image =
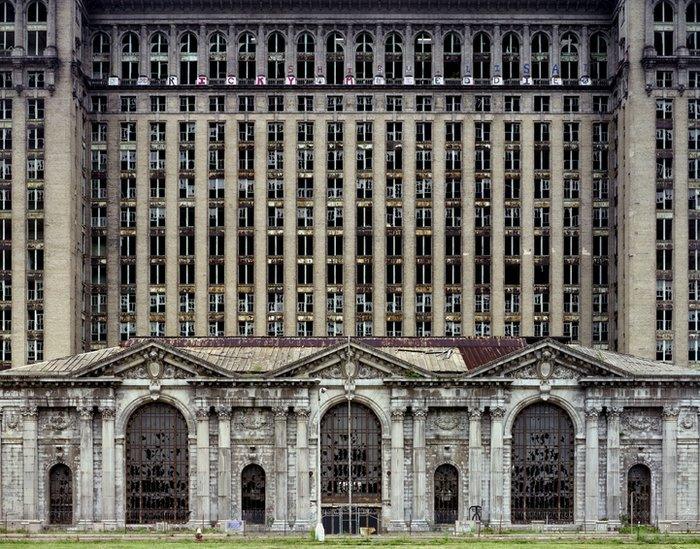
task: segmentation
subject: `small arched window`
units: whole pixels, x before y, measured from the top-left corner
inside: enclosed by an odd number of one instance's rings
[[[37,1],[30,3],[27,9],[27,54],[31,56],[37,56],[42,55],[47,45],[47,10],[46,5],[42,2]]]
[[[219,32],[214,32],[209,39],[209,78],[215,81],[223,81],[226,77],[226,62],[227,40],[223,33]]]
[[[139,75],[139,39],[135,32],[127,32],[122,36],[121,43],[121,76],[123,80],[136,80]]]
[[[593,81],[603,81],[608,79],[608,45],[604,35],[600,33],[596,33],[591,37],[590,46],[590,76]]]
[[[252,81],[255,77],[256,68],[255,63],[257,44],[257,38],[250,32],[243,32],[238,39],[238,79],[244,83]]]
[[[12,4],[8,1],[0,2],[0,54],[4,54],[7,55],[15,47],[15,10]]]
[[[579,74],[579,68],[578,37],[572,32],[567,32],[562,35],[561,40],[560,60],[561,66],[561,77],[564,81],[569,80],[569,81],[578,80]]]
[[[654,24],[654,47],[657,55],[662,56],[669,56],[673,54],[673,44],[674,40],[673,33],[673,25],[674,15],[672,6],[667,1],[662,1],[655,5],[653,14]]]
[[[446,80],[460,80],[462,75],[461,73],[462,63],[462,40],[458,33],[454,32],[448,32],[444,38],[443,45],[443,56],[444,76]]]
[[[686,44],[690,54],[695,56],[700,55],[700,3],[696,1],[692,1],[688,6],[686,10]]]
[[[355,75],[358,83],[371,83],[373,75],[374,49],[374,43],[372,35],[367,32],[362,32],[356,37],[355,44]]]
[[[180,39],[180,83],[186,85],[191,85],[195,84],[197,76],[197,61],[198,45],[197,36],[192,32],[185,32]]]
[[[473,62],[474,72],[473,76],[475,80],[487,80],[490,78],[491,56],[491,42],[489,36],[483,32],[478,32],[473,39]]]
[[[531,46],[531,53],[532,57],[531,64],[532,77],[535,83],[548,80],[550,76],[550,63],[549,40],[546,34],[539,32],[532,37]]]
[[[284,67],[286,42],[284,37],[281,32],[273,32],[268,36],[267,43],[267,76],[270,81],[276,81],[281,82],[284,77]]]
[[[93,36],[92,41],[92,77],[95,79],[106,79],[110,74],[110,60],[111,44],[109,36],[106,33],[100,32]]]
[[[414,75],[417,83],[422,84],[430,83],[432,76],[432,63],[433,41],[432,36],[426,32],[419,32],[415,39],[414,48],[414,59],[415,71]]]
[[[403,42],[402,38],[398,33],[392,32],[386,37],[385,44],[385,72],[387,83],[402,83],[403,75]]]
[[[345,38],[338,32],[331,32],[326,39],[326,58],[327,80],[329,84],[342,84],[344,74],[343,70],[344,58]]]
[[[505,35],[502,40],[502,61],[503,79],[506,81],[518,80],[520,76],[520,44],[518,36],[513,31]]]
[[[168,74],[168,41],[166,35],[161,32],[155,32],[150,38],[149,52],[150,72],[151,79],[156,80],[163,80],[167,78]]]
[[[315,53],[315,41],[313,35],[309,32],[302,32],[298,37],[296,42],[297,78],[303,81],[311,82],[314,77]]]

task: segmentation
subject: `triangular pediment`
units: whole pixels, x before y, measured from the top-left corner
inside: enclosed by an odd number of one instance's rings
[[[408,378],[419,378],[423,379],[432,377],[430,372],[405,361],[380,349],[354,341],[350,341],[326,348],[268,373],[266,377],[281,378],[290,378],[361,379]]]
[[[76,374],[77,377],[94,377],[109,376],[127,379],[146,379],[150,380],[230,377],[227,372],[209,363],[182,350],[154,340],[140,342],[99,362],[90,365]]]
[[[567,345],[554,340],[547,339],[529,346],[484,365],[469,373],[469,378],[496,378],[533,379],[542,381],[559,380],[575,380],[587,377],[606,377],[621,378],[628,377],[628,373],[623,370],[579,352]]]

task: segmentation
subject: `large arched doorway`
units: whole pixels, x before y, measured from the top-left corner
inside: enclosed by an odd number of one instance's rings
[[[256,464],[250,464],[243,469],[241,476],[242,519],[248,523],[255,524],[265,524],[265,505],[266,499],[265,495],[266,485],[265,473],[262,467]]]
[[[651,471],[645,464],[636,464],[629,469],[627,477],[627,511],[631,524],[651,524]]]
[[[49,524],[65,525],[72,524],[73,520],[73,491],[72,474],[70,469],[67,465],[59,463],[53,466],[49,472]]]
[[[436,470],[434,476],[434,520],[435,524],[454,524],[458,517],[459,492],[458,479],[458,471],[452,464],[442,464]]]
[[[380,422],[374,413],[367,407],[361,404],[349,401],[333,407],[324,415],[320,425],[321,433],[321,485],[323,524],[327,533],[358,533],[360,528],[372,528],[378,532],[381,507],[382,471],[381,458],[382,435]]]
[[[540,402],[529,406],[520,412],[513,425],[512,442],[511,491],[511,519],[513,523],[528,523],[532,521],[541,521],[558,524],[574,522],[574,427],[568,414],[558,406],[548,403]]]
[[[152,403],[144,406],[135,411],[128,421],[126,433],[126,523],[131,524],[148,524],[158,522],[182,523],[189,520],[189,457],[187,424],[181,413],[171,405],[163,403]]]

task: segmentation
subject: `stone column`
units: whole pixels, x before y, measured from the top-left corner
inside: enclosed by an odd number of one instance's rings
[[[231,471],[232,467],[231,444],[231,410],[230,406],[217,407],[219,433],[218,442],[218,471],[217,475],[218,497],[218,519],[220,522],[231,518]]]
[[[495,527],[502,523],[503,519],[503,420],[506,410],[502,407],[497,406],[490,409],[491,419],[491,454],[490,473],[491,485],[489,516],[490,524]]]
[[[192,517],[192,521],[198,524],[205,525],[209,525],[211,519],[210,512],[210,450],[209,437],[209,411],[208,407],[203,407],[196,410],[197,425],[196,436],[196,468],[197,472],[196,483],[196,500],[195,513]]]
[[[375,30],[375,41],[373,67],[373,76],[376,76],[380,74],[379,67],[381,67],[381,75],[385,75],[384,59],[385,55],[384,40],[384,35],[382,25],[378,24]]]
[[[426,496],[427,492],[426,451],[426,436],[425,434],[428,409],[424,407],[418,407],[413,409],[412,413],[413,417],[413,504],[411,526],[411,530],[415,530],[424,531],[428,530],[427,513],[427,500]]]
[[[125,436],[115,437],[115,463],[118,464],[114,475],[115,493],[115,505],[117,521],[117,526],[122,527],[126,524],[126,515],[125,492],[124,488],[125,484]]]
[[[400,531],[405,530],[406,526],[404,518],[404,431],[404,418],[405,408],[401,407],[396,407],[391,409],[391,487],[390,491],[391,497],[391,519],[389,527],[389,531]]]
[[[586,462],[585,475],[585,511],[584,513],[586,530],[594,530],[596,522],[598,519],[598,496],[599,466],[598,420],[601,409],[598,407],[591,406],[586,408],[586,445],[585,458]]]
[[[91,525],[94,520],[94,467],[93,444],[93,410],[91,406],[77,408],[80,418],[80,476],[80,518],[79,523],[84,527]]]
[[[274,416],[274,462],[275,498],[274,521],[271,528],[274,531],[285,531],[288,526],[287,499],[287,469],[288,465],[287,454],[287,407],[280,407],[278,408],[273,408]]]
[[[481,423],[482,411],[477,407],[469,410],[469,464],[468,468],[469,480],[469,498],[466,507],[465,514],[468,520],[471,519],[468,508],[472,506],[483,506],[481,490],[481,486],[483,475],[483,452],[481,428]]]
[[[677,424],[679,409],[673,406],[664,406],[662,416],[662,490],[661,513],[662,520],[666,522],[676,521],[677,517]]]
[[[607,416],[608,420],[607,427],[607,455],[606,462],[607,466],[606,483],[607,500],[606,503],[607,517],[610,524],[619,525],[619,517],[621,513],[620,478],[620,418],[622,411],[621,407],[613,406],[608,409]]]
[[[296,518],[294,529],[300,531],[308,531],[310,527],[310,478],[309,474],[310,470],[308,429],[309,409],[302,407],[295,407],[297,434],[296,450],[297,454],[297,487]]]
[[[112,529],[116,527],[115,474],[115,438],[114,434],[115,424],[115,408],[112,406],[104,406],[99,409],[101,414],[102,422],[102,455],[101,498],[102,520],[105,529]]]
[[[31,525],[33,523],[38,523],[37,509],[38,505],[37,497],[38,493],[38,467],[37,434],[38,411],[36,405],[30,405],[21,409],[21,414],[23,418],[23,437],[22,442],[23,464],[23,524]]]

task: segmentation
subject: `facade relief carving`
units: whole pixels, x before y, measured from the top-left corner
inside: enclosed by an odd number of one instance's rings
[[[234,428],[233,435],[240,437],[247,437],[251,436],[256,438],[268,436],[272,433],[272,420],[270,411],[268,410],[253,408],[241,409],[235,410],[233,415]]]
[[[625,436],[636,437],[661,436],[661,418],[658,410],[646,408],[628,408],[622,413],[621,428],[621,435]]]
[[[58,410],[54,411],[48,411],[44,414],[41,414],[40,425],[41,433],[47,435],[54,435],[65,434],[66,431],[72,430],[75,426],[74,416],[68,410]]]

